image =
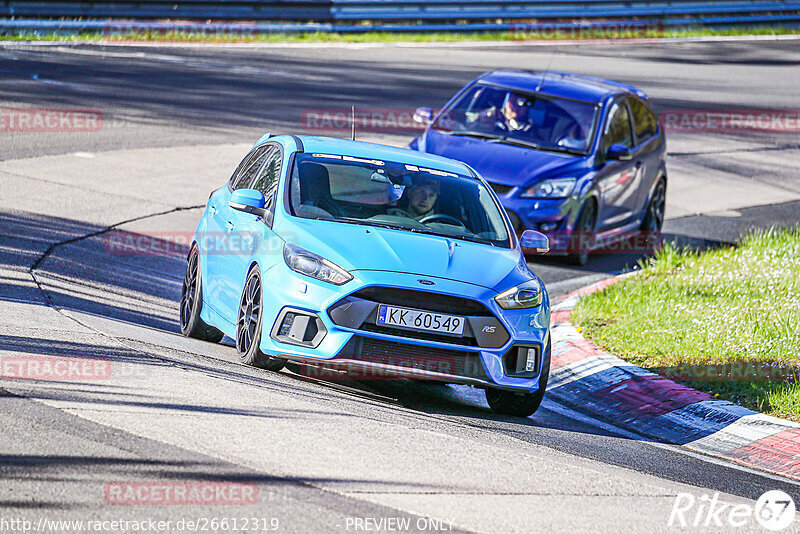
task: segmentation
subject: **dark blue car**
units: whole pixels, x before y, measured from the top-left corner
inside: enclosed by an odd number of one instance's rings
[[[662,127],[644,92],[629,85],[587,76],[563,73],[498,70],[481,75],[456,94],[436,116],[430,108],[417,108],[415,120],[428,124],[424,133],[410,143],[409,148],[462,161],[476,170],[492,185],[510,216],[518,233],[528,229],[541,231],[550,237],[552,253],[568,255],[572,263],[586,264],[589,252],[623,239],[646,236],[642,242],[650,243],[663,225],[667,175],[665,165],[666,142]]]

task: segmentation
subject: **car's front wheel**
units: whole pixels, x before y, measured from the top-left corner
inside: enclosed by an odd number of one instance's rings
[[[663,226],[665,212],[666,196],[666,182],[661,178],[655,187],[642,222],[641,229],[646,232],[651,232],[655,233],[660,232]]]
[[[569,252],[566,260],[573,265],[582,266],[588,262],[591,247],[594,240],[594,233],[597,216],[597,209],[594,201],[588,200],[583,206],[574,226],[569,242]]]
[[[190,251],[187,263],[187,267],[182,287],[180,306],[180,321],[181,333],[185,336],[212,342],[219,342],[225,334],[216,328],[205,323],[199,316],[202,309],[202,285],[199,258],[199,252],[195,244]]]
[[[549,376],[551,353],[550,344],[548,343],[539,380],[539,389],[533,393],[520,393],[492,388],[486,388],[485,391],[486,400],[492,410],[499,414],[509,415],[523,417],[527,417],[535,413],[539,407],[544,397]]]
[[[284,360],[272,358],[262,352],[260,348],[263,314],[263,302],[262,297],[263,287],[260,270],[255,264],[248,274],[240,302],[238,314],[236,333],[236,347],[239,358],[242,363],[273,371],[277,371],[283,368],[285,364]]]

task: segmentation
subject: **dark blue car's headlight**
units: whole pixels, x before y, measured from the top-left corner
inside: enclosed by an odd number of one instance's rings
[[[502,309],[516,309],[533,308],[541,305],[543,298],[543,290],[540,282],[536,279],[532,279],[501,293],[493,298]]]
[[[535,184],[524,191],[520,196],[528,198],[565,198],[571,195],[575,187],[576,182],[576,178],[560,178],[558,179],[544,180]]]
[[[285,261],[288,267],[294,271],[316,279],[337,285],[343,285],[354,278],[349,272],[330,261],[314,253],[297,246],[289,243],[285,243],[283,251]]]

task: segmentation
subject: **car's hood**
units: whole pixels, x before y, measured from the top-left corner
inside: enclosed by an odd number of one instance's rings
[[[491,289],[504,290],[503,284],[513,285],[531,276],[517,249],[507,249],[441,237],[404,231],[329,221],[292,218],[283,220],[280,228],[275,228],[284,239],[324,257],[349,271],[370,270],[395,272],[455,280]]]
[[[461,136],[444,134],[430,128],[419,142],[422,151],[454,159],[470,165],[488,181],[511,186],[524,186],[536,181],[536,178],[550,173],[555,170],[575,163],[578,158],[572,155],[533,149]]]

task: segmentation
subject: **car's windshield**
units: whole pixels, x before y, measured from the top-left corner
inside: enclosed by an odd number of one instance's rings
[[[525,93],[483,84],[475,84],[441,114],[432,127],[456,135],[464,135],[535,148],[581,154],[587,153],[591,142],[598,108],[593,104],[545,95]]]
[[[426,233],[506,247],[510,247],[510,239],[499,206],[488,190],[478,179],[450,172],[403,163],[333,154],[302,153],[296,156],[290,183],[290,206],[293,214],[302,218],[323,219],[397,229],[402,231]]]

